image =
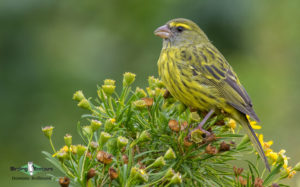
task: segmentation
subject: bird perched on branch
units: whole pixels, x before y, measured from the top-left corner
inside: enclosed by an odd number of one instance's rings
[[[237,121],[246,131],[249,137],[266,166],[269,171],[269,165],[264,153],[263,149],[258,139],[247,118],[247,115],[258,122],[260,121],[253,109],[251,100],[232,68],[223,56],[209,40],[205,33],[193,21],[181,18],[171,20],[164,25],[156,29],[154,33],[163,39],[163,45],[158,63],[159,74],[168,91],[177,99],[187,106],[208,112],[196,129],[200,129],[214,112],[222,110],[229,114],[229,116]]]

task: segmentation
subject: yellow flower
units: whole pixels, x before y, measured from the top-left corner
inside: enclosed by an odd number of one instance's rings
[[[270,148],[273,143],[273,141],[272,140],[267,142],[264,142],[263,138],[263,134],[260,134],[259,136],[259,140],[264,150],[265,151],[266,151]]]
[[[236,132],[234,131],[237,125],[236,126],[236,121],[230,118],[225,118],[224,120],[226,125],[229,127],[233,134],[234,133]]]
[[[57,156],[58,153],[68,152],[69,150],[68,146],[64,145],[66,146],[63,147],[58,151],[51,156],[53,157]],[[70,146],[70,151],[72,151],[71,147]]]
[[[272,161],[272,165],[275,165],[277,161],[278,157],[278,155],[275,151],[274,153],[272,149],[268,149],[265,154],[266,154],[267,157]]]
[[[293,170],[289,173],[288,178],[290,179],[297,173],[295,172],[297,171]]]
[[[256,121],[252,121],[248,115],[246,115],[247,118],[252,128],[258,130],[262,128],[260,125],[258,125]]]
[[[286,150],[282,149],[283,150],[280,150],[278,154],[279,158],[278,161],[279,159],[279,163],[282,162],[283,162],[283,168],[287,170],[287,172],[290,167],[288,167],[288,159],[290,158],[285,155]]]

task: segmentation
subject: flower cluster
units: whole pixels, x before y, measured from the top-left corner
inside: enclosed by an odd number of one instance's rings
[[[199,111],[187,107],[173,98],[163,85],[162,81],[152,76],[148,78],[148,86],[145,90],[139,87],[133,90],[132,85],[136,78],[135,74],[126,72],[123,77],[121,94],[116,93],[116,81],[107,78],[102,85],[98,87],[97,92],[98,98],[94,101],[90,98],[86,98],[81,90],[74,93],[73,99],[78,102],[77,106],[86,110],[90,113],[83,115],[81,122],[77,124],[78,133],[82,140],[81,144],[74,144],[70,133],[64,136],[65,145],[57,151],[52,141],[54,127],[48,126],[41,129],[50,142],[53,153],[43,152],[48,160],[53,164],[63,173],[64,177],[59,178],[53,177],[62,186],[67,186],[71,183],[82,186],[135,186],[139,185],[148,186],[170,186],[178,184],[188,186],[244,186],[249,185],[258,187],[263,186],[276,186],[281,179],[292,177],[300,168],[300,163],[292,168],[287,165],[288,158],[283,150],[275,154],[270,147],[273,142],[263,142],[263,136],[259,135],[260,140],[269,159],[273,166],[271,172],[266,176],[259,172],[253,163],[245,161],[249,168],[237,168],[232,165],[237,160],[244,160],[243,154],[252,153],[252,147],[248,137],[239,133],[239,129],[235,121],[227,117],[225,113],[215,115],[200,128],[193,130],[205,115],[205,111]],[[254,122],[250,122],[253,128],[257,129],[262,128]]]

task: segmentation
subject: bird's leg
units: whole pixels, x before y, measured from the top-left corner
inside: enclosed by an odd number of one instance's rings
[[[211,109],[206,115],[203,120],[199,123],[197,127],[190,132],[188,136],[190,137],[192,132],[195,130],[199,129],[200,130],[206,134],[206,137],[210,135],[210,132],[207,131],[202,128],[203,126],[212,115],[214,113],[214,109]]]

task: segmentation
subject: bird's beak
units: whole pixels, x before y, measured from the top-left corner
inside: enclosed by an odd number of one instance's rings
[[[170,37],[171,35],[171,31],[168,27],[167,25],[164,25],[160,27],[155,30],[154,33],[155,35],[161,37],[161,38],[166,39]]]

